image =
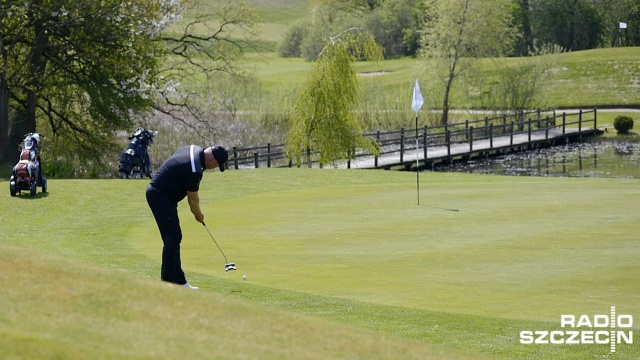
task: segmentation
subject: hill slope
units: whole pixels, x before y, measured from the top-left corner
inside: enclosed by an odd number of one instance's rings
[[[441,349],[417,342],[271,308],[249,302],[204,291],[193,291],[180,287],[70,260],[46,255],[27,249],[0,243],[0,259],[3,269],[0,273],[0,286],[3,290],[0,299],[0,358],[45,359],[51,358],[74,359],[128,359],[143,358],[166,359],[207,359],[222,358],[245,359],[344,359],[350,358],[388,359],[402,353],[402,358],[467,358],[450,351],[444,356]]]

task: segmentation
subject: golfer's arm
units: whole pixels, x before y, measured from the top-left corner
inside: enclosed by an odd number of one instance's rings
[[[187,191],[187,197],[188,201],[191,211],[194,215],[197,221],[202,222],[204,215],[201,211],[199,201],[199,197],[198,192],[191,192]]]

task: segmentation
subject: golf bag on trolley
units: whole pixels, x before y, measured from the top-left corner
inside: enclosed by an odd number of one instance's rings
[[[130,142],[128,145],[127,149],[120,154],[119,167],[119,176],[123,179],[136,176],[137,174],[141,179],[145,176],[152,178],[152,170],[147,148],[154,142],[154,138],[157,134],[157,131],[153,131],[147,130],[139,126],[129,138]]]
[[[37,187],[41,186],[43,194],[47,192],[46,178],[42,176],[40,156],[40,135],[36,133],[28,133],[25,136],[21,145],[19,162],[14,166],[12,175],[10,181],[10,190],[11,196],[15,196],[23,191],[29,191],[31,196],[35,196],[37,191]]]

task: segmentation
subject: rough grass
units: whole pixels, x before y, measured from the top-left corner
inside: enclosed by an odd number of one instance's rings
[[[640,106],[640,99],[637,94],[640,86],[640,47],[599,49],[560,54],[558,64],[554,69],[547,95],[551,106],[562,108],[570,107],[621,106]],[[423,77],[426,60],[406,58],[404,59],[386,60],[375,63],[356,63],[356,69],[363,73],[380,72],[378,76],[360,77],[363,88],[370,92],[376,89],[385,94],[385,103],[404,104],[404,108],[410,113],[410,102],[413,86],[413,79],[417,77],[421,80],[421,89],[429,107],[439,107],[441,99],[437,97],[431,99],[432,88],[438,88],[438,85]],[[301,86],[312,64],[299,59],[286,59],[275,57],[268,57],[266,62],[256,62],[256,75],[264,83],[265,89],[276,89],[280,87]],[[480,108],[484,105],[477,96],[472,84],[464,85],[454,88],[453,108]],[[487,82],[496,77],[495,62],[483,60],[476,71]],[[509,58],[506,63],[517,65],[523,58]]]
[[[0,300],[0,332],[11,334],[12,352],[32,343],[74,358],[78,348],[115,349],[106,356],[149,357],[174,347],[200,359],[212,354],[211,344],[224,344],[235,352],[240,344],[253,358],[285,358],[308,347],[324,358],[369,358],[380,350],[365,344],[383,340],[367,337],[371,330],[385,337],[396,354],[435,354],[426,344],[445,347],[444,357],[459,357],[458,351],[497,358],[524,359],[556,358],[571,359],[603,358],[610,354],[607,345],[551,346],[526,346],[517,341],[521,330],[556,330],[561,314],[607,314],[610,306],[617,306],[619,312],[638,316],[638,256],[640,248],[635,229],[638,223],[638,180],[610,179],[553,179],[421,173],[421,206],[416,205],[415,174],[383,171],[300,169],[265,169],[206,173],[200,194],[207,223],[229,260],[238,263],[238,272],[223,272],[224,259],[200,224],[195,223],[185,204],[180,205],[183,230],[183,262],[189,281],[203,289],[195,294],[168,287],[158,281],[161,241],[143,197],[147,181],[99,180],[51,180],[49,196],[10,198],[7,191],[0,194],[7,211],[0,214],[3,264],[10,264],[0,277],[9,294]],[[361,344],[345,351],[344,336],[330,337],[333,327],[364,336]],[[615,358],[634,359],[639,352],[637,340],[633,345],[621,344]],[[238,319],[244,331],[222,335],[217,318],[225,325]],[[176,322],[177,340],[168,340],[163,325]],[[280,336],[280,328],[293,321],[300,330]],[[332,321],[327,323],[297,316],[295,312]],[[105,346],[97,344],[99,335],[107,338]],[[390,352],[379,352],[379,358],[389,358]],[[32,287],[10,286],[15,281]]]
[[[203,291],[197,292],[101,267],[80,264],[74,261],[0,243],[0,259],[3,265],[0,282],[4,290],[0,302],[0,345],[3,358],[46,359],[140,359],[144,358],[165,359],[185,358],[194,359],[249,359],[390,358],[399,353],[408,358],[467,358],[454,351],[447,351],[445,356],[440,348],[386,334],[378,334],[374,332],[256,304],[257,303]]]

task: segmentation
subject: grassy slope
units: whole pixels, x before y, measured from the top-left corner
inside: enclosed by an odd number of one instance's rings
[[[550,85],[550,96],[557,107],[583,107],[609,105],[621,106],[640,105],[638,90],[640,75],[640,47],[634,48],[619,48],[590,50],[561,54]],[[411,97],[412,82],[415,77],[421,78],[423,91],[427,97],[430,86],[427,79],[422,78],[423,60],[406,58],[375,63],[356,63],[356,69],[361,72],[386,71],[387,73],[381,76],[360,78],[365,88],[372,86],[382,87],[389,93],[408,93]],[[255,67],[259,78],[268,90],[286,86],[300,86],[304,81],[312,64],[300,59],[285,59],[270,55],[265,62],[256,62]],[[471,99],[466,99],[458,88],[456,103],[458,107],[469,108],[480,107]],[[485,74],[485,78],[495,77],[494,62],[483,61],[478,71]],[[509,63],[518,63],[519,58],[508,59]]]
[[[0,284],[4,290],[0,302],[0,338],[1,358],[37,359],[42,358],[82,359],[133,358],[158,358],[211,359],[215,358],[262,359],[364,358],[390,358],[399,352],[408,358],[441,357],[439,348],[413,341],[317,319],[203,291],[197,292],[99,267],[80,264],[74,261],[2,243],[0,255],[3,270],[0,274]],[[449,350],[449,358],[464,358]]]
[[[92,348],[98,336],[107,336],[112,348],[126,347],[136,336],[138,326],[148,329],[161,329],[165,310],[155,297],[170,297],[196,319],[232,319],[244,311],[227,308],[229,298],[249,300],[242,304],[249,316],[240,320],[251,323],[253,316],[280,317],[271,307],[309,314],[371,330],[486,355],[508,358],[593,358],[608,354],[606,346],[527,347],[517,343],[519,330],[556,328],[560,314],[606,314],[609,306],[616,305],[621,313],[632,313],[639,308],[637,281],[639,244],[634,232],[637,222],[637,180],[561,179],[512,178],[455,174],[423,174],[420,207],[415,205],[415,174],[393,172],[292,169],[207,173],[200,191],[207,222],[230,261],[238,262],[239,272],[224,273],[222,258],[202,227],[193,221],[184,203],[181,207],[184,237],[183,258],[189,280],[204,289],[199,294],[173,292],[157,281],[160,240],[143,198],[146,181],[93,181],[51,180],[51,195],[34,199],[8,197],[8,190],[0,195],[8,211],[0,215],[3,226],[0,243],[35,249],[23,257],[14,255],[19,250],[7,246],[5,261],[16,257],[12,269],[2,277],[3,287],[11,290],[8,304],[24,304],[19,321],[10,311],[0,313],[1,331],[25,342],[64,352],[67,337]],[[252,355],[276,353],[322,337],[329,358],[345,350],[336,338],[312,335],[327,332],[336,324],[320,323],[321,329],[295,332],[300,338],[284,343],[269,330],[250,324],[244,338],[259,339]],[[177,324],[191,341],[195,358],[209,349],[206,334],[216,326],[214,322]],[[117,320],[127,303],[127,292],[139,287],[144,296],[133,296],[143,309],[156,309],[151,316],[124,315],[126,321]],[[152,354],[155,348],[168,349],[161,331],[152,331],[151,340],[139,334],[142,348],[124,355]],[[70,277],[85,283],[98,276],[101,282],[120,283],[92,290],[72,290],[58,282]],[[50,263],[27,278],[19,277],[19,282],[39,285],[27,288],[11,286],[14,277],[41,262]],[[395,338],[388,341],[409,354],[432,350]],[[77,319],[92,317],[105,334],[79,331],[89,326]],[[618,358],[630,358],[639,350],[636,345],[621,345]],[[63,306],[71,298],[88,307],[74,312]],[[60,319],[40,332],[34,330],[51,319],[51,314],[64,314]],[[234,342],[238,334],[225,335],[216,333],[214,341]],[[53,259],[41,253],[59,255],[69,260]],[[201,303],[223,303],[221,310]],[[180,318],[183,311],[173,311],[169,318]],[[368,358],[366,348],[352,351]],[[35,292],[47,294],[29,303]],[[130,331],[126,340],[117,333]],[[122,269],[125,273],[111,272],[108,268]],[[20,220],[30,212],[30,222]],[[439,208],[456,208],[458,213]]]

